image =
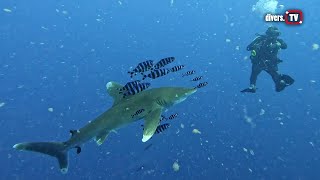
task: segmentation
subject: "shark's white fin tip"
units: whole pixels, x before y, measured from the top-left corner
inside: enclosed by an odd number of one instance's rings
[[[66,174],[68,172],[68,168],[61,168],[61,172],[62,174]]]
[[[153,135],[143,135],[142,142],[145,142],[149,140],[152,136]]]
[[[17,149],[19,145],[20,144],[16,144],[12,147],[15,149]]]
[[[113,87],[113,82],[108,82],[106,85],[107,89],[109,89]]]
[[[103,144],[103,141],[100,139],[96,141],[97,145],[99,146]]]
[[[117,134],[119,133],[115,130],[114,130],[109,131],[114,133]]]

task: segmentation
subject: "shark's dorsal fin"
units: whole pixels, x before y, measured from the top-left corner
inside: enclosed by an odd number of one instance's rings
[[[109,133],[109,131],[106,131],[102,132],[96,136],[95,140],[98,146],[100,146],[102,143],[103,145],[103,143],[107,137]]]
[[[119,94],[119,90],[123,87],[121,84],[111,81],[106,84],[106,88],[108,93],[112,98],[113,96],[114,101],[113,106],[117,104],[123,99],[123,95]]]
[[[159,124],[161,114],[162,110],[162,108],[157,108],[148,114],[144,119],[144,129],[142,142],[146,142],[147,141],[152,137],[156,130]]]

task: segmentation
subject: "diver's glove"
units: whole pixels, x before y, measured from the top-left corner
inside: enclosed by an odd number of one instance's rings
[[[280,48],[281,47],[281,43],[277,41],[276,43],[271,43],[270,46],[272,48]]]

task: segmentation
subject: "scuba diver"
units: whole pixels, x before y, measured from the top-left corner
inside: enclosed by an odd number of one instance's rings
[[[254,41],[247,46],[247,50],[252,52],[250,57],[252,65],[252,69],[250,79],[250,86],[240,92],[244,92],[255,93],[257,88],[256,87],[256,81],[258,76],[262,71],[266,71],[272,78],[275,84],[275,89],[278,93],[283,90],[288,86],[294,84],[294,79],[287,75],[281,74],[278,73],[278,64],[282,62],[277,56],[279,49],[287,49],[287,45],[282,39],[277,38],[281,34],[277,27],[271,26],[266,31],[265,35],[261,35],[257,34],[258,37],[255,38]]]

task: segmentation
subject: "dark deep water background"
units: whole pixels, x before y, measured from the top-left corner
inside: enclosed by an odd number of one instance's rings
[[[269,25],[251,11],[251,7],[256,1],[191,0],[183,1],[175,0],[172,8],[169,1],[152,0],[94,1],[11,1],[0,1],[0,101],[6,104],[0,108],[0,179],[203,179],[320,179],[320,173],[320,128],[320,83],[320,50],[312,51],[312,43],[320,43],[320,21],[317,15],[318,0],[303,1],[280,1],[286,9],[299,8],[303,10],[305,18],[304,24],[300,26],[288,26],[284,24],[277,24],[282,32],[282,38],[288,43],[288,49],[279,53],[284,62],[279,66],[280,72],[294,76],[296,83],[281,93],[275,93],[271,78],[265,72],[260,75],[258,81],[258,92],[254,94],[242,94],[238,91],[248,86],[251,64],[243,58],[249,55],[245,48],[257,32],[263,33]],[[179,113],[179,117],[173,122],[171,128],[146,143],[141,143],[142,131],[139,122],[118,130],[118,134],[112,133],[104,144],[98,148],[92,141],[84,145],[80,155],[76,155],[75,150],[70,152],[68,174],[62,175],[54,158],[33,153],[13,151],[12,147],[15,143],[27,141],[63,141],[69,138],[69,130],[80,128],[112,105],[112,100],[105,91],[105,84],[110,81],[124,82],[129,81],[127,70],[144,59],[159,59],[168,56],[175,56],[178,64],[185,64],[188,70],[195,70],[209,82],[208,86],[200,90],[186,101],[170,109],[166,114]],[[181,77],[181,72],[152,81],[153,87],[170,86],[195,86],[189,80]],[[174,173],[172,165],[176,160],[180,165],[180,170]],[[201,134],[192,134],[194,128],[200,129]],[[150,143],[154,144],[145,152],[144,148]],[[4,8],[12,9],[11,13],[3,12]],[[49,112],[47,108],[53,108],[53,112]],[[251,124],[246,117],[252,118]],[[143,170],[137,171],[143,165]],[[232,40],[227,44],[226,39]]]

